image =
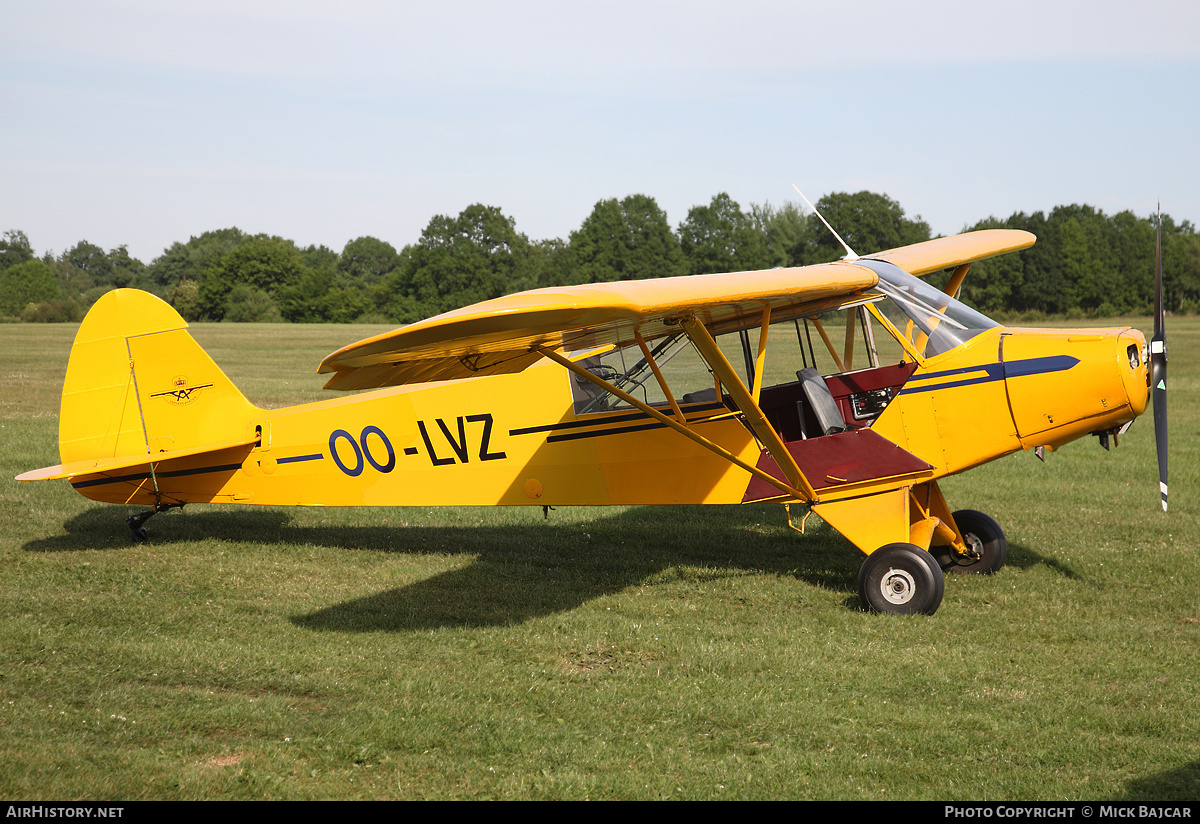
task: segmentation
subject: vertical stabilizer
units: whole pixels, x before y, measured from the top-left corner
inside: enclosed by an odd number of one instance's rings
[[[145,292],[121,288],[103,295],[92,307],[79,328],[70,356],[60,411],[59,445],[63,472],[77,474],[99,466],[196,451],[250,438],[255,409],[187,332],[187,322],[165,302]]]

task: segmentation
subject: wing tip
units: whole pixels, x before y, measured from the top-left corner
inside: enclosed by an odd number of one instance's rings
[[[68,473],[64,473],[62,465],[56,465],[29,471],[16,476],[15,481],[24,481],[53,480],[68,477]]]

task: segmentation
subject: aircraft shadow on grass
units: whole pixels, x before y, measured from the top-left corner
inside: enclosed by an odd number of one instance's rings
[[[1162,801],[1172,799],[1194,804],[1196,799],[1200,797],[1200,761],[1193,761],[1177,769],[1151,775],[1131,781],[1127,786],[1126,796],[1115,800],[1128,801]]]
[[[861,555],[836,532],[819,521],[803,536],[787,528],[780,506],[749,505],[724,507],[672,506],[615,508],[590,521],[551,515],[545,520],[533,509],[526,524],[441,526],[403,525],[405,509],[386,510],[385,525],[294,526],[290,510],[267,508],[169,513],[152,521],[151,545],[181,546],[205,540],[276,545],[283,549],[310,546],[369,552],[474,556],[468,564],[407,585],[351,600],[291,619],[296,625],[318,631],[409,631],[443,627],[503,626],[569,610],[594,599],[630,588],[679,581],[703,582],[746,575],[786,576],[844,595],[848,608],[858,608],[857,578]],[[113,507],[92,507],[64,523],[67,534],[30,541],[23,546],[29,552],[100,550],[138,551]],[[1020,545],[1009,545],[1008,564],[1022,569],[1044,563],[1070,579],[1080,577],[1067,568]]]

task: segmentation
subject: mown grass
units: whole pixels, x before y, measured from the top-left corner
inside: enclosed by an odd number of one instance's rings
[[[945,482],[951,505],[986,510],[1004,524],[1010,544],[1009,566],[995,577],[952,577],[941,610],[933,617],[899,618],[861,613],[855,587],[861,555],[814,517],[804,537],[788,529],[779,506],[563,508],[544,520],[540,508],[287,509],[192,507],[153,518],[150,544],[130,545],[122,508],[93,504],[62,483],[16,484],[13,475],[57,461],[56,410],[73,327],[0,325],[4,356],[0,417],[0,792],[5,799],[340,798],[560,798],[1181,799],[1200,798],[1200,714],[1193,709],[1200,663],[1200,554],[1196,513],[1200,320],[1171,321],[1172,511],[1158,511],[1151,420],[1139,421],[1111,454],[1088,439],[1038,461],[1026,452]],[[321,355],[375,330],[353,327],[196,325],[195,334],[253,400],[271,406],[320,396],[314,368]]]

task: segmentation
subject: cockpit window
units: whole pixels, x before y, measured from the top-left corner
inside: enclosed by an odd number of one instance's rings
[[[984,330],[997,327],[997,323],[922,280],[907,273],[890,263],[859,259],[858,264],[871,268],[881,277],[876,288],[891,300],[881,302],[879,307],[897,329],[904,334],[919,352],[926,356],[931,357],[953,349]]]
[[[623,346],[604,346],[581,358],[579,352],[569,353],[585,369],[648,405],[665,407],[669,402],[638,344],[628,344]],[[649,345],[650,354],[667,379],[668,385],[679,404],[718,402],[714,379],[708,367],[685,335],[681,332],[651,341]],[[628,403],[574,373],[571,382],[575,413],[580,415],[632,408]]]

